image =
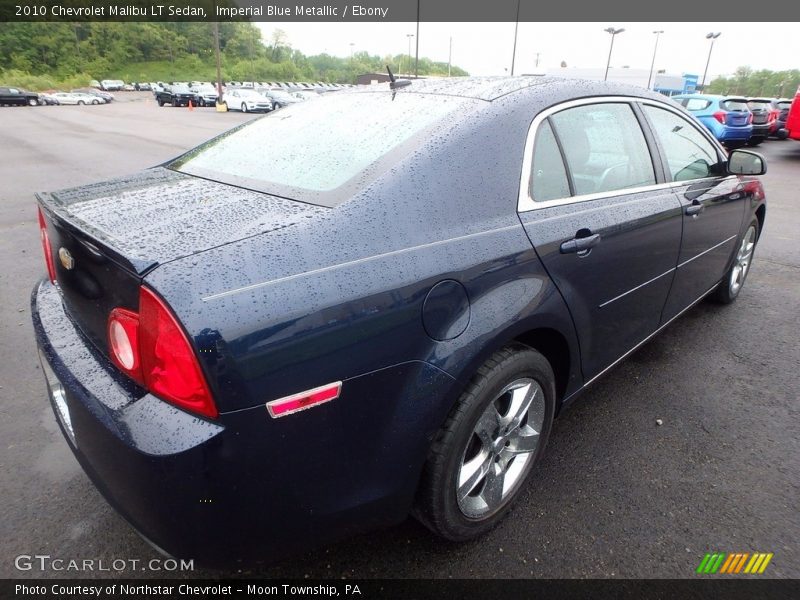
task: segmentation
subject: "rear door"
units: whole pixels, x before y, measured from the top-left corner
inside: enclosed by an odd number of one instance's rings
[[[666,175],[674,184],[673,189],[682,208],[683,228],[682,243],[673,286],[664,310],[663,321],[668,320],[703,295],[721,279],[728,267],[744,217],[746,194],[741,190],[738,178],[725,173],[725,157],[704,131],[683,115],[660,104],[644,104],[642,108],[658,141]]]
[[[519,201],[520,218],[535,249],[569,307],[578,334],[584,378],[590,380],[656,330],[669,291],[680,245],[681,229],[681,206],[668,186],[664,186],[660,160],[652,161],[655,146],[640,126],[640,115],[632,102],[616,98],[575,101],[547,111],[535,119],[529,135]]]

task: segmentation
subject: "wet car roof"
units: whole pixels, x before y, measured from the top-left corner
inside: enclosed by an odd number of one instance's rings
[[[512,93],[524,90],[553,92],[567,89],[584,90],[589,87],[596,93],[623,94],[649,96],[646,91],[621,83],[546,76],[492,76],[488,77],[461,77],[430,79],[411,79],[411,84],[397,89],[397,93],[412,93],[446,95],[492,101]],[[388,83],[360,87],[347,93],[387,92],[390,88]]]

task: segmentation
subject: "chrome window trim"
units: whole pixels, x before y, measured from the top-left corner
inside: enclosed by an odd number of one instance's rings
[[[635,103],[651,105],[672,112],[683,119],[703,135],[717,151],[720,160],[726,155],[719,142],[695,123],[678,107],[674,107],[662,101],[634,96],[596,96],[567,101],[549,107],[538,113],[530,125],[525,144],[519,190],[517,212],[522,213],[534,210],[604,198],[608,198],[672,188],[714,178],[714,176],[676,182],[672,181],[650,185],[589,194],[585,194],[538,202],[533,199],[529,193],[531,184],[533,151],[538,130],[542,122],[553,114],[575,107],[594,104],[623,103],[631,106]]]

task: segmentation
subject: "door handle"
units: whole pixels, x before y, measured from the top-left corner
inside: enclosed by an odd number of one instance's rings
[[[600,234],[595,234],[585,237],[577,237],[562,243],[560,247],[560,251],[562,254],[571,253],[578,253],[587,251],[600,243],[601,239]]]
[[[705,210],[705,206],[701,203],[695,201],[692,205],[688,206],[685,210],[685,215],[695,216],[699,214]]]

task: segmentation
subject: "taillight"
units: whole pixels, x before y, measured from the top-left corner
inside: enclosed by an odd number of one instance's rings
[[[726,124],[726,122],[727,112],[723,111],[718,111],[714,113],[713,112],[713,116],[718,122],[722,124]]]
[[[217,417],[218,413],[198,360],[186,335],[167,305],[147,287],[141,287],[139,297],[139,313],[119,308],[113,310],[109,316],[108,327],[109,349],[114,364],[130,377],[155,395],[184,409],[212,418]]]
[[[773,110],[769,112],[768,119],[770,121],[775,121],[779,118],[780,111],[774,110]]]
[[[111,357],[116,366],[138,383],[144,385],[139,354],[139,314],[119,307],[111,311],[108,322],[108,338]]]
[[[38,207],[38,219],[40,231],[40,236],[46,263],[49,278],[52,283],[56,283],[56,277],[54,261],[51,246],[47,232],[46,222],[41,207]]]
[[[748,116],[747,124],[751,124],[753,121],[753,114],[751,113],[749,113]]]

